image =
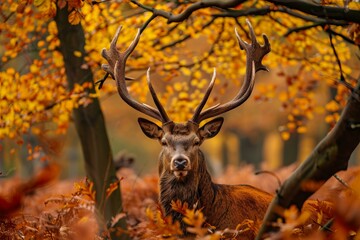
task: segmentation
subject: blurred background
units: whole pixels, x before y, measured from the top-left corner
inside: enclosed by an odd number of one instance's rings
[[[301,31],[290,32],[296,27],[300,27],[308,20],[294,18],[280,13],[274,13],[264,16],[247,16],[255,27],[256,36],[262,41],[260,34],[265,33],[269,36],[273,51],[265,57],[264,64],[269,67],[270,72],[257,72],[255,88],[249,100],[240,107],[224,115],[225,122],[219,135],[203,144],[202,149],[209,160],[209,166],[215,176],[220,176],[227,167],[241,167],[249,164],[256,170],[264,169],[272,171],[282,167],[302,162],[334,125],[347,98],[338,79],[339,68],[327,35],[321,26],[308,27]],[[73,179],[85,176],[83,156],[80,143],[73,122],[72,109],[79,107],[75,100],[86,106],[92,99],[78,98],[64,106],[54,92],[60,90],[66,94],[68,85],[64,73],[64,62],[58,50],[59,41],[56,37],[57,31],[51,10],[44,5],[34,6],[14,1],[10,1],[2,6],[3,16],[9,14],[9,18],[4,18],[0,39],[3,43],[0,50],[2,56],[1,103],[2,112],[0,144],[0,169],[3,174],[15,173],[25,177],[31,176],[45,159],[51,159],[62,166],[61,177]],[[233,29],[238,27],[242,38],[249,40],[244,18],[210,18],[216,15],[216,9],[208,9],[196,13],[183,23],[166,25],[166,20],[158,19],[150,24],[143,34],[138,47],[129,59],[128,75],[135,80],[129,84],[129,89],[134,98],[152,105],[147,93],[145,70],[151,66],[151,76],[153,84],[170,114],[183,116],[175,119],[185,119],[202,96],[210,79],[213,66],[218,69],[217,79],[209,106],[230,100],[240,88],[245,69],[245,53],[237,46]],[[115,2],[81,6],[82,17],[76,18],[80,11],[70,7],[69,22],[76,25],[81,21],[86,39],[84,68],[91,68],[96,82],[105,74],[99,66],[105,61],[100,57],[100,50],[108,45],[118,25],[125,25],[119,45],[120,49],[129,44],[135,34],[137,28],[142,26],[149,17],[148,13],[140,11],[134,4]],[[99,97],[114,158],[135,158],[133,166],[138,175],[156,172],[160,144],[144,136],[137,123],[137,118],[142,116],[123,102],[117,94],[114,82],[109,78],[95,97]],[[344,74],[353,85],[359,73],[358,60],[356,56],[357,46],[334,34],[334,42],[343,65]],[[17,110],[14,98],[21,99],[19,91],[27,91],[27,86],[19,76],[29,77],[29,81],[39,81],[38,76],[42,77],[42,87],[58,81],[53,89],[28,89],[38,97],[28,99],[24,107],[25,114]],[[159,7],[181,13],[188,4],[169,0],[166,4],[152,3]],[[32,116],[31,105],[45,105],[39,109],[42,115],[38,119]],[[351,156],[350,165],[360,164],[359,147]],[[247,2],[236,7],[234,11],[241,11],[254,6]],[[351,28],[337,26],[333,28],[346,36]],[[191,59],[200,58],[204,56],[205,61],[191,64]],[[83,58],[85,53],[74,50],[75,57]],[[82,86],[80,90],[72,89],[71,93],[86,91],[87,86]],[[352,2],[350,7],[358,9],[357,2]],[[256,2],[259,8],[269,3]],[[39,97],[47,99],[41,102],[35,100]],[[25,25],[25,21],[30,21],[30,27]],[[184,99],[180,99],[181,94],[188,96]],[[21,120],[30,122],[22,125]],[[13,80],[16,87],[11,89]],[[184,41],[178,40],[185,36]]]
[[[201,148],[209,161],[210,169],[215,176],[221,175],[227,167],[241,167],[248,164],[252,165],[255,170],[275,170],[279,168],[304,161],[314,148],[329,131],[330,125],[324,121],[325,113],[318,114],[306,123],[307,129],[305,133],[292,132],[286,141],[281,135],[281,126],[287,123],[288,117],[282,106],[281,102],[276,100],[261,101],[255,99],[262,94],[258,89],[268,83],[283,85],[277,76],[277,69],[271,69],[269,73],[261,72],[257,74],[255,89],[249,100],[240,107],[224,115],[225,120],[221,132],[215,138],[205,141]],[[68,178],[73,179],[85,176],[84,163],[81,146],[74,126],[71,122],[65,134],[45,136],[40,136],[29,134],[24,137],[25,144],[19,146],[11,140],[1,140],[2,148],[0,152],[0,164],[2,171],[13,170],[25,177],[31,176],[38,165],[40,165],[42,152],[38,152],[33,161],[29,161],[29,143],[34,147],[39,145],[43,147],[53,160],[60,164],[62,168],[62,178]],[[105,116],[107,128],[112,150],[115,158],[130,157],[135,159],[133,167],[139,175],[157,172],[157,161],[161,146],[157,141],[147,138],[142,132],[137,122],[137,117],[145,117],[124,103],[116,92],[101,99],[101,106]],[[331,99],[331,90],[325,86],[318,86],[316,90],[316,101],[324,105]],[[219,97],[219,102],[229,100],[239,88],[233,86],[226,89],[225,93]],[[360,160],[359,146],[351,157],[350,165],[358,165]],[[153,77],[153,81],[159,91],[163,86],[157,86],[163,84],[159,78]],[[110,79],[108,84],[114,84]],[[224,77],[218,76],[221,81]],[[152,104],[149,99],[148,104]],[[16,151],[12,152],[15,147]]]

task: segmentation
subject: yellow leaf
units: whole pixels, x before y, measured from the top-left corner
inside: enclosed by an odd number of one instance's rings
[[[81,55],[83,54],[79,51],[75,51],[73,52],[74,56],[79,57],[83,56]]]
[[[303,133],[307,132],[307,127],[305,126],[301,126],[297,128],[297,132],[299,133]]]
[[[179,99],[182,100],[187,100],[189,98],[188,93],[184,92],[180,92],[179,95]]]
[[[52,1],[54,0],[35,0],[34,3],[34,4],[38,9],[38,10],[46,16],[48,17],[52,17],[55,16],[56,12],[56,4]]]
[[[290,133],[286,131],[282,132],[281,131],[281,136],[284,141],[287,141],[290,137]]]
[[[287,123],[287,127],[290,131],[291,130],[295,129],[296,125],[294,122],[291,122]]]
[[[38,73],[40,71],[39,67],[34,64],[33,63],[30,67],[30,72],[33,73]]]
[[[13,68],[8,68],[6,71],[6,73],[10,75],[14,75],[15,73],[15,69]]]
[[[288,94],[285,92],[281,92],[279,95],[279,99],[281,102],[285,102],[288,101]]]
[[[194,73],[194,77],[199,79],[200,77],[201,79],[202,73],[199,71],[195,71]]]
[[[332,115],[327,115],[325,118],[325,122],[327,123],[331,123],[335,122],[334,116]]]
[[[49,23],[47,29],[48,27],[48,30],[49,34],[53,35],[57,35],[58,32],[57,27],[55,21],[53,21]]]
[[[174,88],[176,91],[180,91],[182,88],[182,84],[178,82],[174,84]]]
[[[45,41],[42,40],[38,42],[37,45],[39,48],[43,47],[45,45]]]
[[[62,67],[63,65],[63,58],[61,54],[57,51],[53,51],[55,52],[52,52],[53,58],[54,63],[56,67]]]
[[[190,76],[191,72],[188,68],[183,68],[185,67],[181,68],[182,73],[186,76]]]
[[[76,25],[80,23],[82,15],[78,12],[79,11],[74,10],[69,14],[68,19],[69,23],[73,25]]]
[[[339,104],[335,101],[333,100],[331,101],[327,104],[326,104],[325,108],[327,111],[334,112],[338,111],[340,109]]]
[[[37,8],[38,7],[44,4],[45,2],[46,1],[50,1],[48,0],[34,0],[34,4]]]

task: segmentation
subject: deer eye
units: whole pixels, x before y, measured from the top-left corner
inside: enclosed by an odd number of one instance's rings
[[[199,146],[200,144],[200,139],[196,138],[194,140],[194,146]]]

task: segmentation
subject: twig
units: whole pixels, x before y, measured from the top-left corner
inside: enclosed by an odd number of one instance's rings
[[[282,184],[280,178],[273,172],[265,170],[262,170],[255,172],[255,175],[264,174],[268,174],[272,176],[277,180],[278,186],[279,187],[281,187]]]
[[[344,35],[337,32],[336,32],[330,28],[325,31],[327,32],[333,34],[333,35],[341,37],[343,40],[351,44],[356,45],[355,42],[354,40],[353,42],[353,40],[349,38]]]
[[[335,178],[336,179],[344,186],[349,189],[351,189],[351,187],[341,178],[336,174],[333,175]]]
[[[142,33],[144,31],[151,21],[155,19],[158,15],[154,13],[153,13],[151,17],[146,21],[140,29],[140,33]]]
[[[316,27],[324,25],[323,23],[314,23],[314,24],[302,26],[301,27],[291,28],[284,34],[284,37],[288,37],[290,34],[295,33],[306,30]]]
[[[321,225],[321,229],[319,230],[326,232],[324,231],[331,232],[333,233],[335,231],[331,230],[331,227],[334,221],[334,218],[332,218],[322,226]],[[314,222],[318,223],[315,221],[314,221]]]
[[[99,80],[95,82],[95,85],[99,83],[98,89],[100,90],[108,77],[110,74],[106,72],[104,76],[104,77]]]
[[[336,58],[337,63],[339,67],[340,73],[340,83],[341,83],[351,91],[355,90],[354,89],[350,84],[346,82],[343,72],[342,67],[342,65],[336,50],[334,45],[332,37],[332,33],[330,32],[328,32],[330,43],[331,46],[333,50],[333,52]],[[329,28],[331,27],[329,26],[328,26]]]
[[[189,34],[187,34],[182,37],[182,38],[170,43],[166,45],[162,46],[161,47],[159,50],[163,50],[167,48],[175,46],[175,45],[185,41],[191,37],[191,35]],[[205,24],[203,25],[202,30],[208,27],[214,22],[215,18],[213,18]]]
[[[161,10],[156,9],[142,4],[135,0],[131,0],[131,4],[132,3],[148,11],[152,12],[155,16],[160,16],[168,20],[168,23],[177,22],[181,22],[188,18],[192,13],[200,9],[207,8],[215,8],[226,9],[230,8],[235,7],[243,2],[243,0],[239,1],[240,0],[228,0],[224,1],[212,0],[205,0],[198,2],[196,2],[188,6],[184,11],[179,14],[174,15],[172,13]]]

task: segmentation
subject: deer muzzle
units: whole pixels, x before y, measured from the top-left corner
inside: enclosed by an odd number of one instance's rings
[[[176,177],[179,178],[185,177],[190,169],[191,169],[190,165],[190,161],[188,157],[182,154],[178,154],[174,156],[171,161],[171,170]]]

